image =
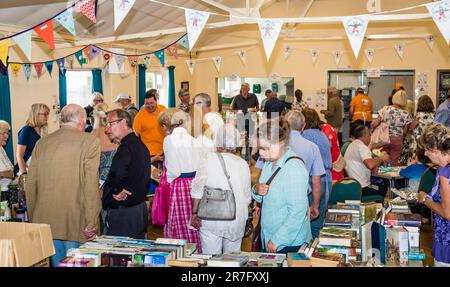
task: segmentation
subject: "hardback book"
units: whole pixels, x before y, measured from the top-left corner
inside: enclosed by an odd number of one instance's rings
[[[350,227],[352,224],[352,215],[347,213],[326,213],[324,224],[326,226],[346,226]]]
[[[416,227],[404,226],[404,228],[408,231],[409,239],[409,244],[410,250],[413,248],[419,248],[420,246],[420,228]]]
[[[59,261],[58,267],[94,267],[94,259],[86,258],[78,258],[67,256],[66,257]]]
[[[310,258],[308,257],[303,253],[288,253],[287,256],[287,263],[289,267],[311,267],[312,265]]]
[[[281,265],[286,258],[285,254],[270,253],[256,252],[241,252],[240,254],[245,255],[243,256],[248,256],[250,262],[251,261],[257,261],[255,262],[262,261],[274,261],[278,264],[276,265]]]
[[[385,221],[385,225],[396,226],[405,226],[420,227],[421,225],[421,218],[420,214],[407,214],[391,212],[386,215]]]
[[[319,238],[315,238],[312,242],[310,248],[308,249],[308,253],[306,255],[311,258],[312,255],[319,242]]]
[[[246,264],[249,259],[249,257],[241,254],[222,254],[220,255],[216,255],[211,258],[207,261],[207,266],[210,267],[241,267]]]
[[[73,249],[68,252],[67,251],[67,256],[80,259],[92,259],[93,261],[93,267],[97,267],[101,265],[101,253],[88,252],[84,253],[85,252],[79,252],[79,250],[77,249]]]
[[[408,260],[425,260],[426,258],[426,257],[425,253],[423,249],[414,247],[412,249],[410,246],[410,250],[408,256]]]
[[[189,258],[179,258],[175,260],[168,260],[167,265],[173,267],[198,267],[205,264],[205,261],[201,259]]]
[[[187,241],[183,239],[179,239],[165,238],[157,238],[155,242],[153,243],[158,244],[176,245],[180,245],[185,246],[187,243]]]
[[[402,227],[391,227],[386,229],[386,266],[408,266],[409,242],[408,234],[407,230]]]
[[[112,267],[131,267],[133,264],[133,255],[129,254],[125,254],[107,253],[102,253],[101,256],[101,266]]]
[[[366,223],[371,221],[375,221],[377,218],[377,207],[376,203],[361,203],[360,208],[360,225],[364,225]]]
[[[169,259],[175,260],[175,259],[184,257],[184,254],[180,253],[183,251],[180,246],[170,245],[163,245],[158,244],[151,246],[142,249],[139,251],[150,252],[167,252],[171,253],[171,255]]]
[[[326,253],[314,251],[310,259],[311,259],[312,267],[337,267],[341,264],[345,263],[345,259],[343,255],[342,254],[334,253]]]
[[[353,232],[350,230],[346,230],[331,228],[325,228],[320,231],[319,238],[319,244],[322,245],[340,246],[351,247],[351,241],[353,237]]]
[[[134,266],[139,267],[163,267],[167,266],[167,264],[168,260],[173,259],[175,258],[171,258],[171,252],[152,252],[146,251],[144,252],[140,252],[134,255],[133,260]]]
[[[377,265],[386,265],[386,227],[383,225],[375,221],[373,221],[370,226],[371,232],[367,235],[371,236],[371,249],[369,248],[371,255]]]
[[[194,243],[187,243],[185,247],[185,256],[189,256],[194,253],[195,253],[196,249],[197,249],[197,245]]]
[[[342,213],[359,214],[359,205],[341,204],[335,204],[337,205],[332,205],[328,208],[327,212],[334,213]]]

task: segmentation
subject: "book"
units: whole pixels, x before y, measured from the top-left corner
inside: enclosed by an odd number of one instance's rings
[[[249,257],[241,254],[222,254],[220,255],[216,255],[211,258],[207,261],[207,266],[210,267],[241,267],[247,263],[249,259]]]
[[[289,267],[311,267],[312,265],[310,258],[308,257],[303,253],[288,253],[287,256],[287,263]]]
[[[350,247],[351,245],[351,241],[353,237],[353,232],[349,230],[345,230],[332,228],[325,228],[320,231],[319,238],[319,242],[317,242],[321,245],[341,246]]]
[[[408,256],[408,260],[413,260],[411,261],[418,260],[425,260],[426,258],[426,256],[424,250],[420,248],[417,248],[413,247],[412,249],[411,247]]]
[[[85,252],[79,252],[78,249],[72,249],[67,252],[67,256],[68,256],[79,259],[92,259],[93,261],[93,267],[97,267],[101,265],[101,253],[89,252],[83,253]]]
[[[258,262],[269,261],[275,261],[277,265],[281,265],[286,258],[285,254],[270,253],[256,252],[241,252],[240,254],[245,255],[243,256],[248,256],[249,262],[252,261]],[[258,266],[257,263],[256,266]]]
[[[61,267],[94,267],[94,259],[86,258],[78,258],[67,256],[66,257],[59,261],[58,266]]]
[[[201,259],[189,258],[179,258],[175,260],[168,260],[167,265],[173,267],[198,267],[205,264],[205,261]]]
[[[418,214],[407,214],[391,212],[386,215],[385,221],[385,225],[398,226],[405,226],[420,227],[421,225],[421,216]]]
[[[344,226],[349,226],[349,228],[352,224],[352,216],[351,214],[343,213],[326,213],[324,224],[325,226],[329,225]]]
[[[328,208],[327,212],[334,213],[342,213],[359,214],[359,205],[341,204],[335,204],[337,205],[332,205]]]
[[[157,238],[155,242],[153,243],[158,244],[174,245],[178,245],[185,246],[187,243],[187,241],[183,239],[179,239],[165,238]]]
[[[342,254],[334,253],[320,252],[314,251],[311,257],[311,262],[312,267],[337,267],[345,262],[345,258]]]
[[[169,260],[175,260],[175,258],[171,257],[171,252],[159,252],[153,251],[155,252],[147,251],[144,251],[137,253],[133,256],[133,260],[134,266],[141,267],[162,267],[167,266],[168,259]]]
[[[360,225],[364,225],[366,223],[371,221],[375,221],[377,218],[377,207],[376,203],[361,203],[360,208],[360,218],[359,216]]]
[[[197,245],[194,243],[187,243],[185,247],[185,255],[186,257],[189,256],[195,252],[197,248]]]
[[[310,248],[308,250],[307,256],[311,258],[312,255],[314,251],[318,244],[319,240],[319,238],[315,238],[312,242]]]
[[[105,253],[101,253],[101,266],[114,267],[131,267],[133,263],[133,255],[131,254],[125,254]]]
[[[408,262],[409,244],[408,234],[407,230],[402,227],[391,227],[386,229],[386,266],[408,266]]]
[[[371,237],[371,249],[369,249],[371,252],[371,258],[374,259],[376,265],[381,265],[386,264],[386,227],[383,225],[375,221],[373,221],[371,225],[371,230],[369,234]]]

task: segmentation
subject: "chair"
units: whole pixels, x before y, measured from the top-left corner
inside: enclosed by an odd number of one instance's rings
[[[437,166],[430,166],[432,167],[428,167],[422,175],[419,183],[418,192],[422,191],[426,193],[432,192],[431,191],[435,182],[437,171]]]
[[[359,182],[353,178],[346,177],[337,181],[333,184],[331,193],[328,201],[328,205],[332,205],[338,202],[345,202],[345,200],[361,200],[362,188]]]

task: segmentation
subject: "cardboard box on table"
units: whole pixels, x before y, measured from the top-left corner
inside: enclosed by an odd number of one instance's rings
[[[10,222],[2,222],[0,225],[0,267],[28,267],[47,259],[47,258],[55,254],[52,235],[50,227],[48,224],[39,224]]]

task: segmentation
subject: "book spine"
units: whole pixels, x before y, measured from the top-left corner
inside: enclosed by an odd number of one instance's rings
[[[426,255],[424,254],[415,254],[409,253],[408,256],[408,260],[424,260],[426,259]]]

